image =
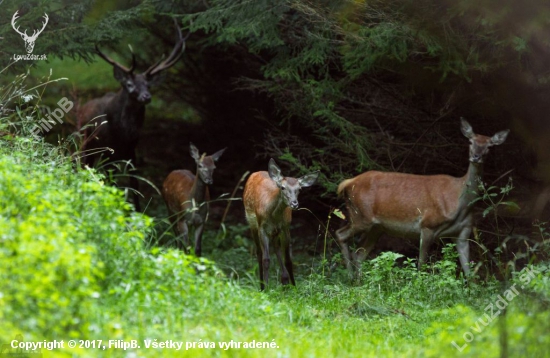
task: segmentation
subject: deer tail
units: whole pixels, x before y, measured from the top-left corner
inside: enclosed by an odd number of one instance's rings
[[[337,191],[338,196],[341,197],[343,196],[343,193],[348,185],[354,180],[352,179],[345,179],[347,180],[343,180],[338,186]]]

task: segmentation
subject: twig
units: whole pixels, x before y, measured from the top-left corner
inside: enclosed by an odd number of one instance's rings
[[[224,222],[229,211],[230,205],[232,201],[231,199],[233,199],[240,185],[248,175],[251,172],[247,171],[242,175],[242,176],[235,187],[227,203],[227,205],[223,215],[220,223],[220,227],[222,226]]]

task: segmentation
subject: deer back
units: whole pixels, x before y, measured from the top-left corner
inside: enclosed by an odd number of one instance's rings
[[[357,226],[379,224],[390,229],[395,226],[396,231],[403,232],[418,233],[421,227],[435,228],[453,219],[459,207],[460,198],[465,184],[465,178],[457,178],[446,175],[435,175],[427,176],[389,172],[369,171],[342,182],[338,188],[338,193],[344,197],[349,209],[350,222]],[[399,230],[398,226],[407,228]]]
[[[193,187],[196,179],[196,177],[190,170],[173,170],[168,176],[164,182],[162,191],[164,200],[171,211],[175,213],[184,211],[190,209],[192,206],[192,200],[194,196]],[[210,201],[210,196],[208,186],[205,189],[205,195],[206,201]]]

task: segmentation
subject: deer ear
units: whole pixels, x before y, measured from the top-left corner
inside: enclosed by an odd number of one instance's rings
[[[130,77],[129,74],[122,69],[117,66],[113,66],[113,71],[114,77],[118,82],[122,82],[129,78]]]
[[[475,135],[471,126],[465,119],[461,117],[461,129],[462,133],[466,138],[471,139],[475,136],[473,135]]]
[[[212,159],[216,162],[221,156],[227,148],[223,148],[225,149],[220,150],[217,152],[211,155]]]
[[[280,186],[282,182],[283,177],[280,169],[277,165],[273,158],[271,158],[268,165],[268,172],[271,179],[275,181],[278,186]]]
[[[303,176],[299,178],[298,179],[301,188],[302,187],[309,187],[313,185],[317,180],[320,173],[318,172],[320,171],[316,171]]]
[[[190,153],[192,158],[197,162],[200,160],[200,154],[198,149],[191,143],[190,144]]]
[[[499,145],[503,143],[506,139],[509,133],[509,130],[505,130],[497,133],[491,137],[491,145]]]
[[[150,86],[154,86],[158,85],[162,83],[165,77],[163,74],[163,72],[158,72],[152,75],[147,75],[146,78],[147,81]]]

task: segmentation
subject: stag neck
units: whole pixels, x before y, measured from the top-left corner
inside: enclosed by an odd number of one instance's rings
[[[483,172],[483,164],[470,161],[467,173],[463,178],[463,189],[460,198],[460,206],[464,207],[470,206],[470,204],[474,199],[478,197],[479,193],[479,182],[482,178]]]
[[[198,168],[197,167],[195,178],[193,185],[191,189],[191,195],[195,202],[200,203],[204,202],[206,198],[206,191],[208,186],[209,185],[204,182],[200,176]]]
[[[113,99],[112,103],[113,103],[117,111],[120,112],[118,116],[115,117],[119,120],[123,120],[122,112],[131,116],[135,116],[144,115],[145,103],[140,102],[135,99],[131,97],[127,90],[122,87],[117,93]]]
[[[282,192],[280,188],[276,188],[279,190],[277,197],[277,200],[274,201],[272,205],[272,212],[275,217],[282,216],[284,212],[288,207],[284,200]]]

